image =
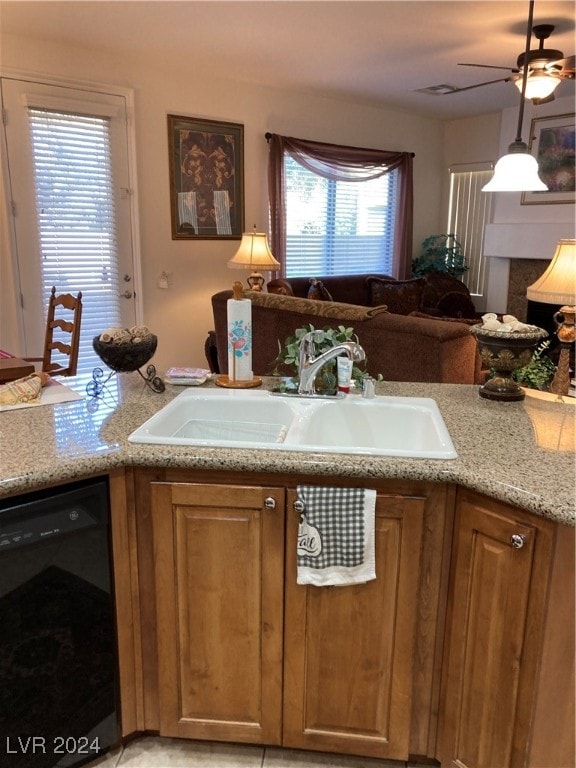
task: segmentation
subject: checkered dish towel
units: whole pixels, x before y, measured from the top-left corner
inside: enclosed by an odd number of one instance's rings
[[[298,532],[297,563],[297,583],[321,586],[358,584],[375,579],[375,513],[376,491],[368,489],[309,486],[298,485],[297,491],[300,502],[304,505]]]

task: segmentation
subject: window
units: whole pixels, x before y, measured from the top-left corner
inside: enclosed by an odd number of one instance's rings
[[[286,188],[286,276],[357,274],[367,272],[391,273],[393,264],[397,178],[398,172],[394,171],[375,179],[359,182],[346,182],[327,179],[303,167],[290,156],[285,156]]]
[[[493,175],[492,165],[486,163],[471,165],[460,165],[450,168],[450,184],[447,232],[454,233],[462,248],[468,269],[462,276],[462,280],[472,295],[480,298],[485,294],[487,275],[487,264],[483,254],[485,226],[491,222],[493,197],[491,193],[481,192],[482,188]]]
[[[400,277],[409,276],[411,267],[412,195],[412,154],[331,145],[267,134],[270,144],[270,159],[269,172],[272,250],[287,277],[300,276],[382,273]]]
[[[78,366],[78,374],[90,375],[94,367],[103,365],[92,348],[92,339],[109,326],[131,327],[139,323],[139,274],[133,226],[137,203],[129,163],[131,132],[127,119],[130,93],[113,93],[10,78],[1,78],[2,100],[6,115],[5,130],[9,177],[8,198],[13,201],[14,269],[5,255],[0,260],[4,280],[14,285],[14,315],[17,319],[18,339],[11,333],[1,340],[6,349],[27,356],[39,356],[43,346],[48,298],[52,285],[60,293],[82,293],[83,308]]]

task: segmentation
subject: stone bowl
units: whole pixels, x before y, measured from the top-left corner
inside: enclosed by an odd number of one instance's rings
[[[509,401],[515,401],[524,400],[525,392],[511,376],[513,371],[523,367],[531,361],[533,353],[541,341],[549,335],[545,330],[536,327],[531,331],[517,332],[486,330],[479,324],[471,327],[470,332],[475,336],[481,358],[485,366],[494,370],[496,374],[479,388],[479,395],[487,399]]]

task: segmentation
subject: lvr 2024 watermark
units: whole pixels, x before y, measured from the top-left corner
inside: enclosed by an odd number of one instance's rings
[[[64,755],[75,754],[95,755],[101,751],[98,737],[92,738],[84,736],[77,737],[65,736],[58,736],[47,738],[43,736],[18,736],[14,737],[8,736],[5,740],[6,755],[19,755],[58,754]]]

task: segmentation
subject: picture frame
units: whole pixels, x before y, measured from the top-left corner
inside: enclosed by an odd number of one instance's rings
[[[244,228],[244,128],[242,124],[168,114],[171,222],[172,240],[227,239],[241,239]]]
[[[575,113],[569,113],[560,115],[536,118],[531,121],[529,151],[538,162],[540,178],[550,187],[547,191],[534,192],[522,192],[521,205],[572,203],[576,201],[575,178]]]

